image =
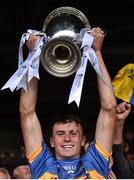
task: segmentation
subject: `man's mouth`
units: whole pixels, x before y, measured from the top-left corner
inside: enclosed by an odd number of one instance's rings
[[[70,149],[74,147],[74,145],[63,145],[62,148],[65,149]]]

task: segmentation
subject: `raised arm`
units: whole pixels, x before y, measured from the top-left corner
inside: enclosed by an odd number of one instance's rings
[[[37,78],[33,78],[29,83],[28,86],[28,90],[26,91],[22,89],[21,91],[20,102],[20,112],[21,124],[24,141],[26,152],[27,156],[31,155],[42,142],[43,139],[42,134],[40,123],[36,114],[36,105],[38,89],[38,80]],[[30,50],[33,49],[38,38],[39,37],[34,36],[30,36],[29,41],[28,39],[27,45]]]
[[[115,112],[116,100],[114,94],[110,77],[106,67],[103,60],[101,52],[102,44],[103,44],[104,34],[101,30],[100,28],[94,28],[92,34],[94,37],[93,47],[96,53],[100,66],[100,67],[104,81],[99,77],[97,75],[98,88],[100,100],[100,106],[101,104],[100,111],[100,112],[97,120],[95,138],[96,140],[107,152],[110,152],[113,144],[113,138],[115,122]]]
[[[123,103],[118,104],[116,108],[116,121],[114,135],[114,144],[121,144],[123,141],[123,132],[125,121],[127,118],[131,110],[131,104],[125,102],[121,102]]]
[[[131,177],[131,169],[128,161],[125,156],[124,151],[123,134],[124,125],[127,118],[131,110],[131,105],[125,102],[121,102],[123,103],[118,104],[116,110],[116,121],[115,130],[114,139],[113,152],[113,156],[114,160],[113,169],[117,177],[117,178],[122,179],[126,179],[124,178],[130,179]]]

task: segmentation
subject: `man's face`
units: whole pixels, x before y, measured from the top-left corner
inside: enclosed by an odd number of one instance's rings
[[[85,142],[85,137],[83,135],[82,129],[80,125],[78,123],[78,125],[74,122],[68,122],[70,123],[62,124],[55,124],[53,128],[53,136],[50,141],[51,147],[54,147],[55,149],[55,154],[57,159],[75,158],[76,157],[80,156],[81,150],[81,146],[84,146]]]

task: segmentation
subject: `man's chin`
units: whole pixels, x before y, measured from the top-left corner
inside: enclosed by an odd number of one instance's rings
[[[56,156],[58,160],[59,159],[73,159],[75,157],[74,154],[70,153],[64,153]]]
[[[63,159],[71,159],[76,158],[76,154],[75,156],[74,153],[66,153],[62,154]]]

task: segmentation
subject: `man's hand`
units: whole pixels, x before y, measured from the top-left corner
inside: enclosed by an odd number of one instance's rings
[[[96,52],[99,51],[100,52],[101,51],[104,38],[104,32],[100,29],[102,28],[96,27],[98,28],[93,28],[92,33],[91,31],[91,35],[95,38],[94,39],[92,46]]]
[[[33,34],[32,33],[27,41],[27,43],[26,43],[28,48],[29,48],[30,51],[32,51],[35,46],[37,41],[40,37]]]
[[[117,118],[116,122],[116,126],[123,126],[125,122],[125,121],[129,114],[131,110],[131,104],[125,102],[121,102],[123,103],[118,104],[116,108],[116,120]]]

